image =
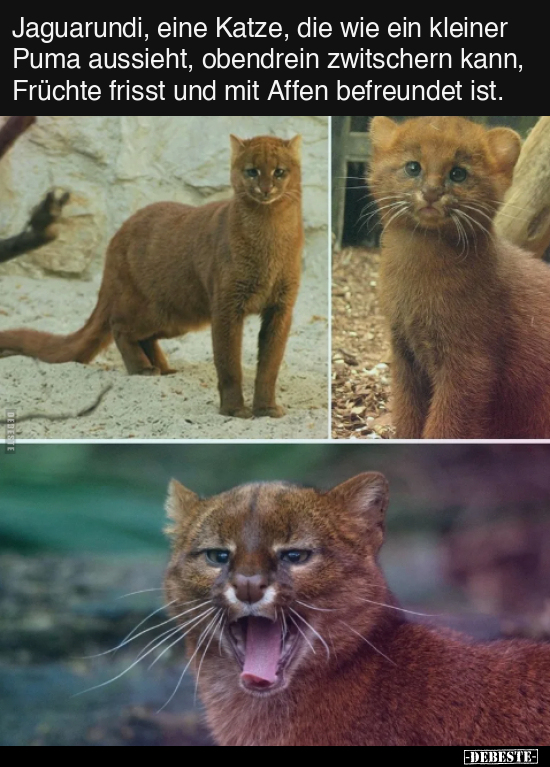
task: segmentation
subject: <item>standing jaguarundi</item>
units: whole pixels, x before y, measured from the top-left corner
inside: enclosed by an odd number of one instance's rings
[[[301,197],[300,136],[288,141],[266,135],[244,140],[232,136],[231,180],[234,194],[231,200],[197,207],[168,202],[154,204],[139,211],[124,224],[109,245],[97,306],[82,330],[64,337],[31,330],[11,330],[0,333],[0,357],[27,355],[50,363],[89,362],[114,339],[129,374],[156,375],[173,373],[157,341],[175,337],[211,324],[222,414],[239,417],[262,416],[281,417],[285,411],[276,403],[276,383],[291,325],[293,309],[299,288],[304,236]],[[241,359],[243,325],[246,315],[260,314],[262,319],[253,407],[246,407],[243,397]]]

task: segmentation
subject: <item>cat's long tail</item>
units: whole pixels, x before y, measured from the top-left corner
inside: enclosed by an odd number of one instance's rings
[[[112,338],[108,316],[99,302],[91,316],[82,329],[72,334],[64,336],[31,330],[21,329],[0,332],[0,358],[11,356],[28,356],[50,363],[63,363],[73,361],[83,363],[88,363],[104,348],[111,342]]]

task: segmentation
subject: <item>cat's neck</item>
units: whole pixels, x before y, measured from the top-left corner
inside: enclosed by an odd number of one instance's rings
[[[206,705],[210,725],[219,744],[236,746],[301,745],[334,737],[334,732],[338,729],[336,707],[343,722],[349,721],[351,701],[364,698],[375,680],[386,675],[394,675],[398,664],[392,659],[393,647],[398,647],[403,631],[407,631],[407,623],[398,609],[391,609],[394,598],[389,594],[386,608],[372,630],[362,630],[361,625],[344,627],[353,650],[340,651],[338,644],[329,634],[327,638],[330,654],[318,642],[315,648],[315,665],[296,674],[288,688],[281,693],[268,697],[252,697],[234,684],[225,681],[218,662],[205,663],[202,673],[201,696]]]
[[[214,674],[210,690],[203,687],[202,693],[208,709],[210,724],[219,745],[260,746],[325,745],[329,746],[374,745],[449,745],[475,741],[481,747],[493,747],[496,741],[507,741],[516,733],[530,734],[541,745],[547,737],[547,724],[539,698],[546,695],[545,678],[550,662],[550,646],[530,644],[520,639],[476,645],[452,631],[397,620],[383,630],[369,635],[353,657],[326,662],[320,655],[315,669],[296,677],[289,688],[280,694],[266,699],[252,698],[239,690],[229,692],[222,676]],[[517,670],[527,659],[537,671],[530,683],[531,701],[518,705],[526,678]]]
[[[281,265],[289,261],[293,263],[300,260],[303,241],[303,220],[301,199],[298,193],[294,191],[270,204],[261,204],[242,194],[236,194],[229,203],[229,228],[230,236],[234,244],[247,242],[248,248],[237,247],[233,249],[249,263],[256,264],[259,274],[271,269],[275,262]]]
[[[435,274],[440,270],[453,273],[466,272],[471,273],[474,268],[477,275],[494,273],[498,268],[501,256],[497,236],[491,226],[486,233],[477,233],[474,238],[469,232],[460,236],[454,233],[447,233],[434,230],[391,225],[383,231],[381,243],[383,256],[399,261],[403,267],[417,270],[425,276]]]

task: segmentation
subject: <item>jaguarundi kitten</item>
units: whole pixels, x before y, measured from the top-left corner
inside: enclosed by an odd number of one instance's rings
[[[488,130],[462,117],[418,117],[399,124],[387,117],[374,117],[371,126],[372,159],[368,180],[384,221],[379,287],[381,304],[391,330],[393,415],[397,439],[507,439],[550,438],[550,267],[497,236],[493,227],[494,217],[513,178],[514,167],[520,152],[520,137],[507,127]]]

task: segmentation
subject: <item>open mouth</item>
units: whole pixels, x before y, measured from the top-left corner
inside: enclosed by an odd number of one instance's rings
[[[230,642],[236,658],[241,668],[241,684],[245,690],[262,694],[271,693],[285,686],[285,672],[296,652],[300,643],[300,635],[292,621],[283,622],[279,620],[273,621],[265,618],[249,616],[230,624],[228,634]]]

